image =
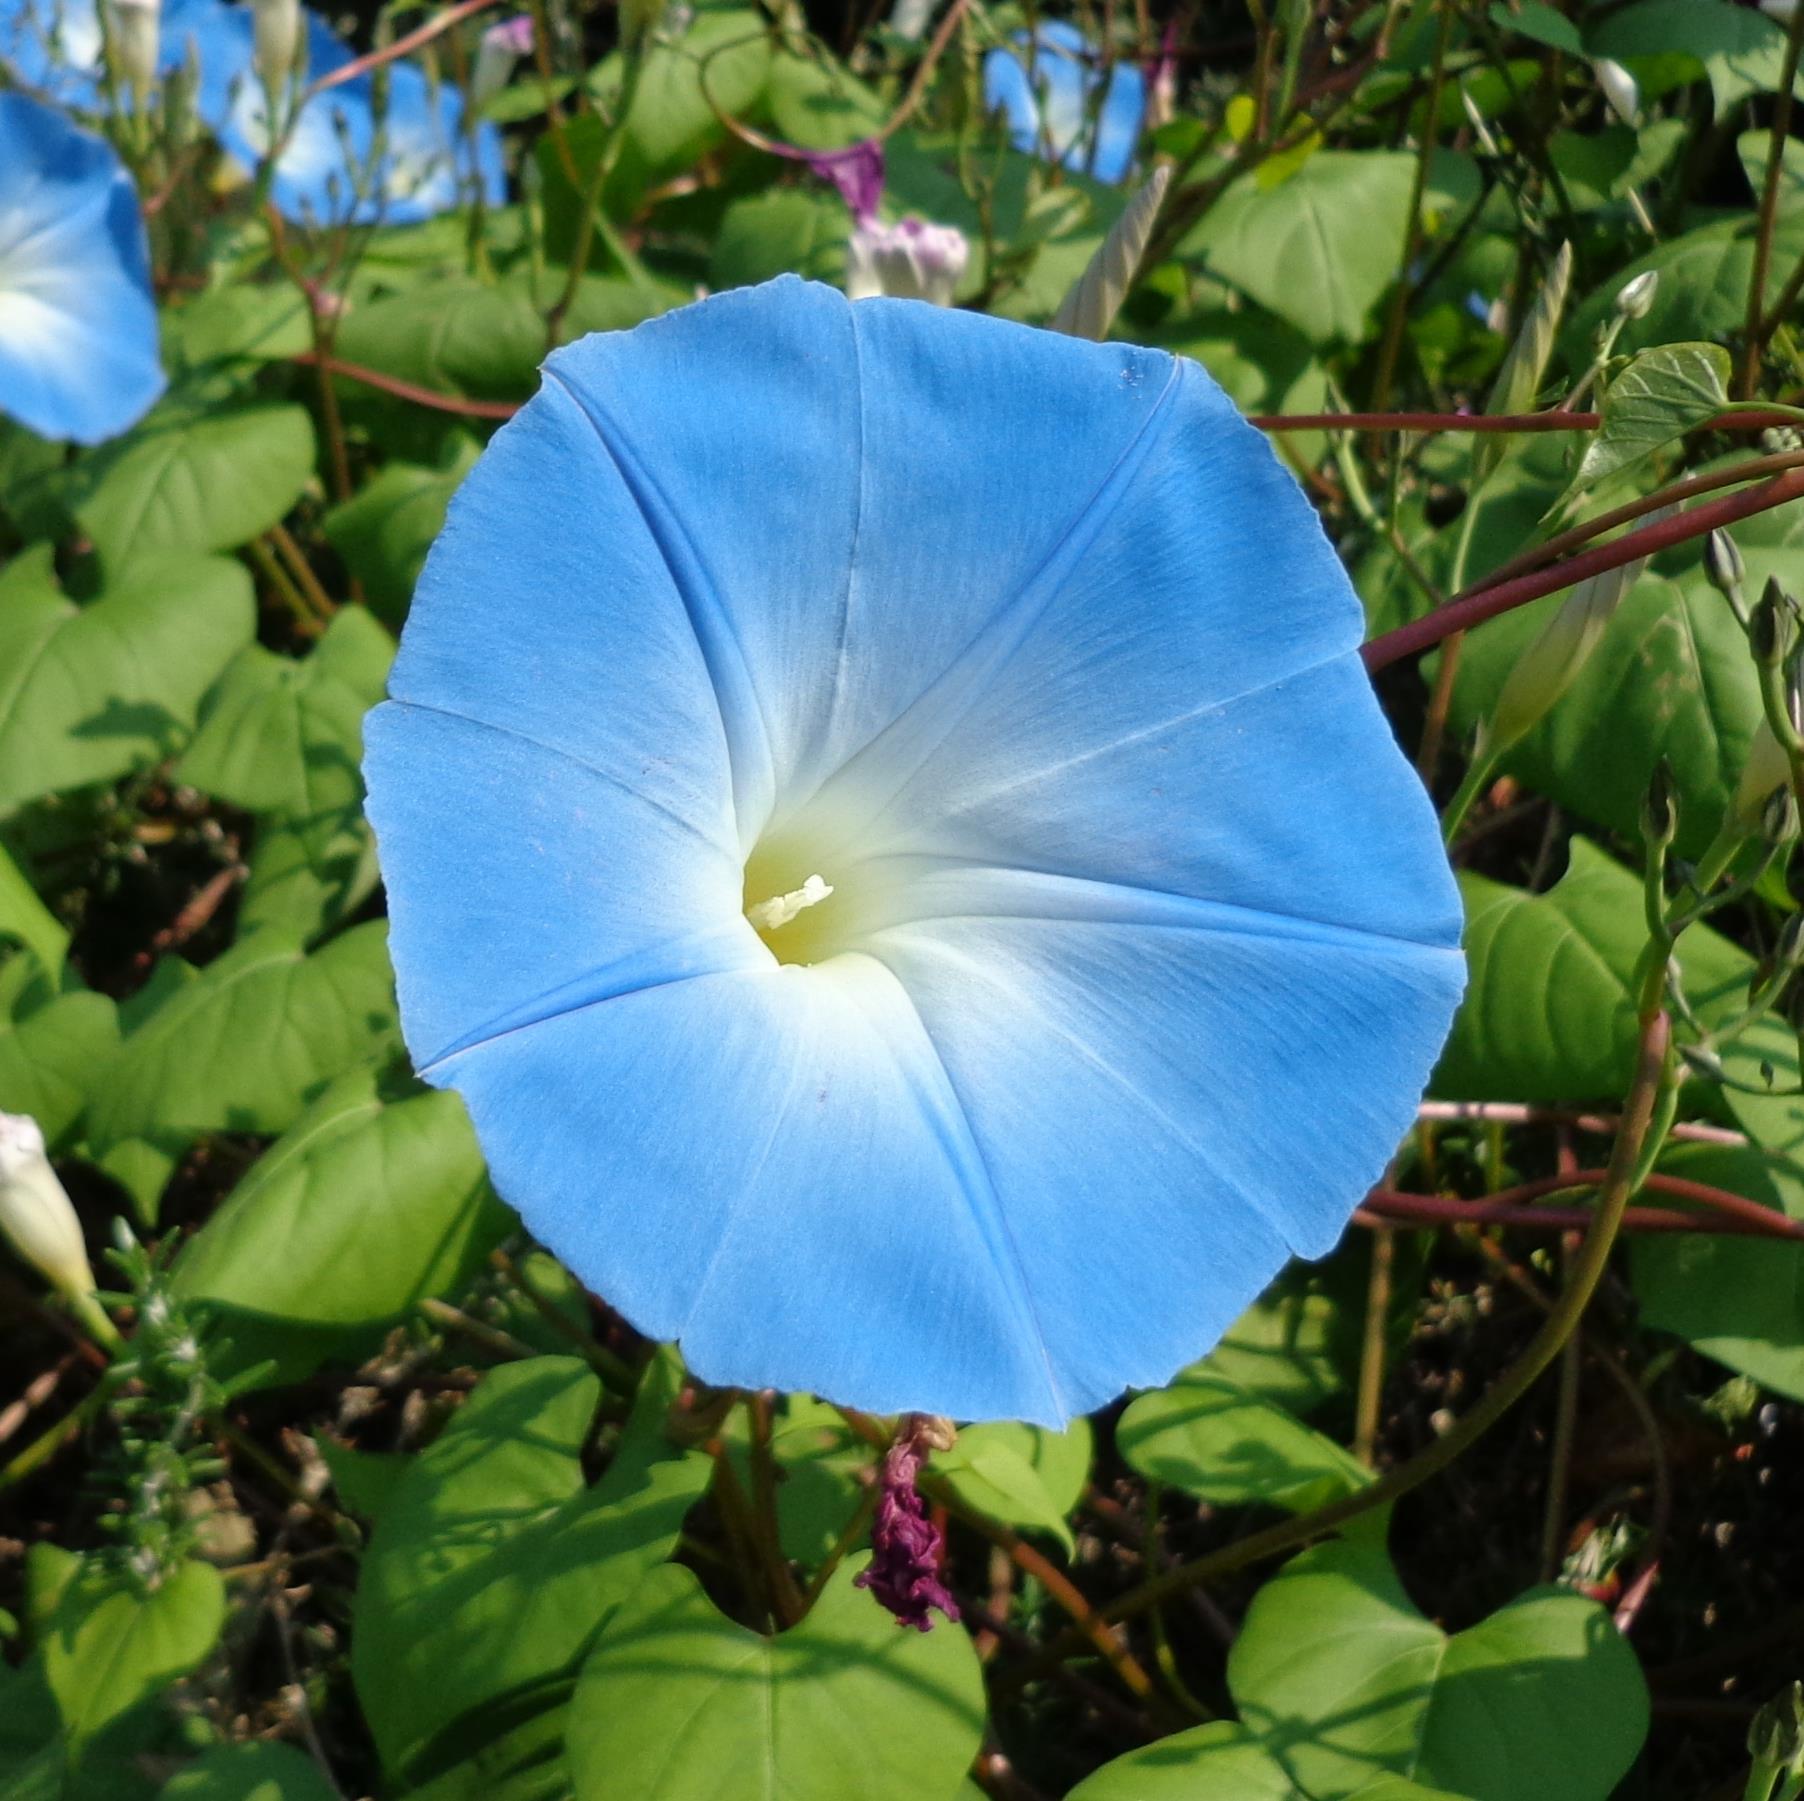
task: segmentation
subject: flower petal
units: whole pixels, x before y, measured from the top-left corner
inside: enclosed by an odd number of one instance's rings
[[[819,1391],[884,1413],[945,1406],[960,1417],[1017,1416],[1061,1424],[1071,1409],[1046,1356],[1018,1253],[937,1054],[895,977],[869,957],[845,957],[819,969],[767,967],[673,983],[563,1015],[457,1056],[433,1076],[463,1093],[502,1193],[531,1199],[533,1231],[646,1333],[680,1340],[691,1366],[710,1382]]]
[[[109,146],[46,106],[20,95],[0,95],[0,408],[43,436],[91,444],[123,432],[149,409],[164,389],[143,222],[132,182]]]

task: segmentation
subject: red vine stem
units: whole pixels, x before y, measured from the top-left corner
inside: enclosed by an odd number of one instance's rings
[[[1598,429],[1603,421],[1600,412],[1552,409],[1535,413],[1511,415],[1481,415],[1459,412],[1331,412],[1310,414],[1248,415],[1250,424],[1269,433],[1308,430],[1384,430],[1418,432],[1539,433]],[[1772,411],[1738,411],[1718,415],[1694,429],[1703,430],[1757,430],[1798,425],[1795,413]]]
[[[290,361],[317,367],[327,374],[349,379],[434,410],[474,417],[502,420],[510,418],[520,410],[521,403],[468,399],[430,390],[357,364],[311,352],[292,355]]]
[[[457,4],[413,31],[322,76],[310,85],[303,97],[303,103],[319,93],[352,80],[374,68],[405,55],[431,41],[464,20],[496,4],[499,0],[458,0]]]
[[[1506,612],[1605,571],[1653,554],[1804,496],[1804,469],[1793,469],[1749,490],[1698,506],[1547,568],[1487,587],[1474,589],[1421,617],[1369,641],[1360,652],[1368,670],[1375,671],[1434,646],[1453,633],[1468,630]]]

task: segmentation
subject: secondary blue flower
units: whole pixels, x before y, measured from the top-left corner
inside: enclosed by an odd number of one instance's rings
[[[164,387],[144,228],[136,191],[111,148],[52,108],[19,94],[0,94],[0,409],[42,436],[91,444],[124,431],[154,404]]]
[[[1016,33],[1017,50],[994,49],[986,56],[984,74],[985,102],[989,110],[1003,112],[1015,147],[1031,154],[1048,153],[1071,168],[1091,173],[1098,180],[1114,184],[1125,178],[1134,156],[1146,107],[1145,80],[1134,64],[1117,61],[1105,79],[1081,32],[1066,22],[1042,23],[1035,34]]]
[[[472,135],[465,130],[462,95],[450,84],[433,84],[417,66],[399,61],[387,69],[387,96],[378,129],[374,83],[365,72],[310,95],[300,111],[272,171],[270,196],[285,218],[311,225],[416,223],[461,204],[478,191],[492,205],[506,197],[500,138],[494,126],[483,121]],[[250,171],[269,153],[270,135],[265,91],[253,68],[254,27],[249,7],[214,2],[204,20],[196,12],[189,32],[202,74],[201,113],[235,161]],[[354,55],[315,12],[305,11],[307,81],[346,69]],[[210,0],[185,0],[192,9]]]
[[[1459,905],[1427,799],[1392,740],[1356,654],[1363,615],[1307,501],[1197,364],[906,301],[857,301],[789,277],[566,348],[463,486],[423,575],[385,703],[367,721],[369,805],[387,878],[403,1024],[420,1073],[466,1098],[500,1190],[584,1280],[715,1383],[802,1389],[875,1410],[1057,1421],[1170,1374],[1209,1346],[1292,1253],[1324,1254],[1407,1127],[1463,984]]]
[[[497,205],[506,197],[499,132],[490,122],[478,122],[473,137],[465,129],[463,95],[450,83],[431,83],[419,68],[403,63],[391,66],[385,116],[385,154],[368,216],[389,224],[416,223],[461,205],[478,193],[486,204]]]
[[[20,85],[64,107],[85,111],[99,110],[104,98],[103,37],[95,0],[0,0],[0,60]],[[183,35],[204,14],[218,8],[218,0],[166,0],[160,9],[157,65],[164,75],[181,63]],[[120,104],[131,104],[121,85]]]

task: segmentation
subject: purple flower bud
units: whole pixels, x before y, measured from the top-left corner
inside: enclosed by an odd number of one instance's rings
[[[916,1483],[927,1449],[911,1422],[886,1454],[881,1479],[881,1494],[872,1533],[873,1561],[853,1579],[856,1586],[867,1588],[900,1624],[925,1632],[931,1629],[930,1609],[936,1609],[954,1623],[961,1617],[957,1603],[938,1576],[942,1537],[930,1518]]]

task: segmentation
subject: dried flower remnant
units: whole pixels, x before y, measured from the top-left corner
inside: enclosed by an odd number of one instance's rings
[[[944,1541],[918,1489],[918,1478],[931,1450],[948,1448],[952,1440],[950,1422],[916,1415],[906,1418],[885,1457],[880,1477],[880,1497],[872,1533],[873,1559],[854,1579],[855,1586],[867,1588],[900,1624],[925,1632],[932,1628],[931,1611],[938,1610],[950,1623],[960,1620],[960,1608],[939,1575]]]

